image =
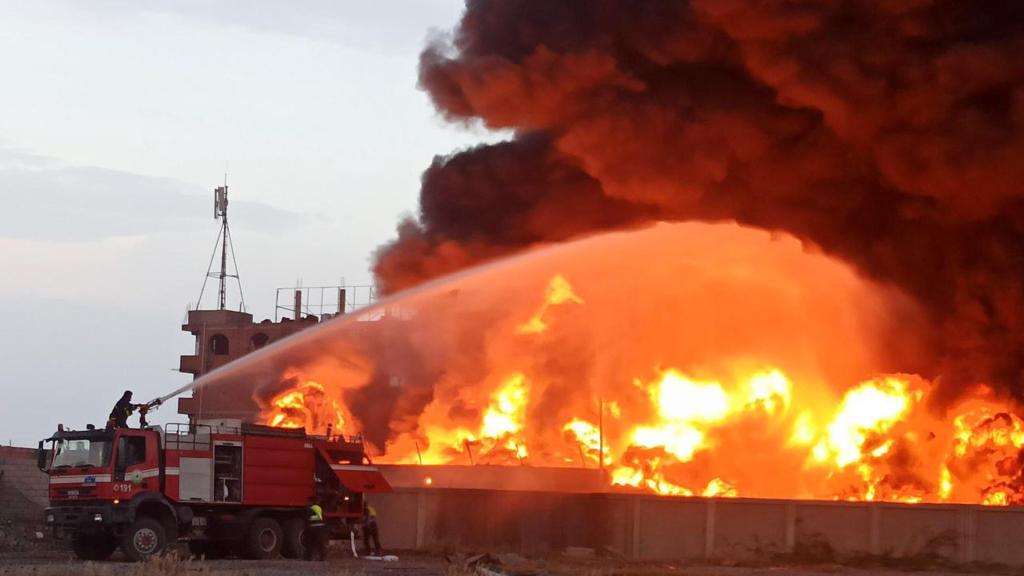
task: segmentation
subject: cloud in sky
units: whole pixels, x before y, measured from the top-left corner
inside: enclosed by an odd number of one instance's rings
[[[415,209],[420,176],[432,158],[488,137],[463,127],[446,126],[416,87],[418,54],[431,29],[451,27],[463,7],[461,0],[428,0],[401,4],[368,1],[234,2],[100,0],[86,4],[62,0],[0,5],[0,69],[4,69],[4,88],[0,93],[0,294],[5,310],[0,338],[0,389],[11,394],[0,406],[0,440],[26,445],[54,429],[58,416],[67,424],[99,421],[124,387],[157,394],[188,381],[188,376],[170,370],[193,344],[179,329],[186,307],[198,297],[217,231],[210,194],[228,168],[232,196],[231,223],[247,304],[257,318],[274,317],[274,290],[286,286],[369,282],[370,254],[393,234],[399,214]],[[176,416],[168,409],[157,421]]]
[[[398,55],[420,49],[430,29],[424,22],[453,22],[461,10],[461,2],[448,0],[420,0],[397,3],[383,9],[379,0],[305,0],[300,3],[281,2],[276,0],[221,0],[214,2],[203,0],[97,0],[86,5],[68,0],[65,8],[85,12],[91,17],[124,21],[155,16],[170,16],[218,28],[242,28],[260,32],[305,37],[390,55]]]
[[[210,192],[198,186],[170,178],[145,176],[128,172],[87,166],[64,166],[56,159],[0,147],[0,186],[6,208],[0,212],[0,238],[89,242],[115,237],[144,235],[169,231],[204,230],[210,227],[212,204]],[[280,234],[295,230],[311,217],[258,202],[231,199],[230,213],[238,216],[237,227],[259,229],[262,233]]]

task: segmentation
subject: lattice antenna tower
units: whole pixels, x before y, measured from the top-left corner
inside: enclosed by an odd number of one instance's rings
[[[226,310],[227,286],[227,280],[232,277],[237,282],[239,294],[241,312],[246,310],[240,278],[228,221],[228,195],[227,174],[225,174],[224,184],[214,190],[214,218],[221,221],[220,227],[199,297],[197,307],[201,304],[207,281],[211,278],[218,279],[219,288],[218,297],[218,310]],[[219,250],[220,256],[220,267],[219,271],[214,270],[214,262]],[[229,252],[234,273],[228,273],[228,256]]]

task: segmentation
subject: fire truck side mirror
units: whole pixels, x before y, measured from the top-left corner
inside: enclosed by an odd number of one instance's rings
[[[46,450],[44,446],[44,441],[39,441],[38,445],[37,454],[37,465],[40,470],[44,472],[48,471],[49,464],[48,457],[50,452]]]

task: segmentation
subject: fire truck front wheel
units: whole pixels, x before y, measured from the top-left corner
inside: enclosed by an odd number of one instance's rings
[[[272,518],[266,517],[260,517],[253,520],[246,534],[245,543],[245,555],[252,559],[268,559],[276,557],[279,553],[283,542],[283,534],[280,524]]]
[[[158,520],[145,516],[139,516],[123,534],[121,548],[124,554],[131,560],[140,561],[150,556],[157,555],[163,552],[167,544],[166,534],[164,526]]]
[[[71,544],[72,549],[76,557],[83,560],[96,561],[101,561],[109,559],[117,547],[117,542],[115,538],[108,534],[101,533],[97,534],[83,534],[72,537]]]

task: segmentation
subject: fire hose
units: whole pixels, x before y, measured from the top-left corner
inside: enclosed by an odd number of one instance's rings
[[[152,400],[146,403],[134,405],[134,409],[138,410],[140,417],[140,423],[143,428],[149,425],[146,419],[147,414],[154,411],[166,401],[182,393],[187,391],[193,387],[192,382],[190,384],[179,388],[166,395]]]
[[[147,403],[135,405],[135,408],[138,409],[141,417],[144,421],[146,414],[157,409],[161,405],[168,400],[192,389],[195,383],[193,382],[180,387],[165,395],[147,402]]]
[[[163,396],[153,400],[147,403],[146,406],[154,408],[159,406],[168,400],[194,388],[195,382],[190,383],[182,386]]]

